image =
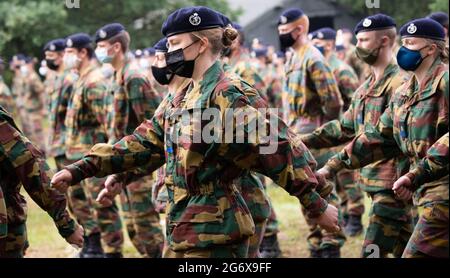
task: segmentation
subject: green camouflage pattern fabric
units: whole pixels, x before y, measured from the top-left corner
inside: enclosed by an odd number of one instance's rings
[[[23,239],[17,241],[24,244],[9,244],[15,241],[14,227],[25,227],[25,223],[27,216],[25,199],[20,193],[22,186],[35,203],[45,211],[46,211],[53,220],[61,236],[66,237],[70,236],[75,230],[75,223],[70,217],[66,209],[66,197],[50,187],[50,177],[52,174],[42,154],[18,129],[14,121],[6,111],[0,108],[0,184],[7,210],[8,236],[4,239],[0,239],[6,241],[5,250],[0,250],[0,257],[13,255],[16,256],[23,256],[24,249],[26,248],[26,234],[22,235]],[[16,248],[9,248],[12,246]]]
[[[154,90],[150,82],[138,64],[127,59],[119,75],[117,71],[111,87],[111,93],[107,95],[107,102],[108,118],[107,122],[108,134],[108,142],[112,144],[118,141],[119,139],[131,134],[145,119],[151,119],[161,100],[159,96]],[[141,255],[148,257],[160,257],[162,250],[164,238],[160,224],[160,218],[151,201],[152,179],[150,175],[143,177],[137,177],[130,172],[125,183],[126,187],[120,197],[125,222],[129,236],[133,244]]]
[[[412,233],[414,227],[410,212],[411,205],[396,199],[392,190],[386,190],[368,194],[372,200],[369,215],[369,223],[367,227],[361,253],[362,257],[370,257],[374,251],[370,248],[372,244],[378,246],[379,256],[385,258],[390,254],[397,258],[401,257],[403,252]]]
[[[107,143],[106,118],[106,111],[104,101],[108,86],[108,82],[102,73],[98,65],[92,62],[78,78],[74,83],[71,96],[69,100],[64,124],[66,128],[66,155],[68,159],[76,160],[81,158],[94,144],[102,142]]]
[[[73,84],[76,80],[76,76],[70,71],[65,71],[61,73],[55,73],[52,81],[47,82],[46,86],[47,94],[48,125],[49,125],[48,131],[47,155],[51,157],[65,156],[65,131],[66,133],[65,121],[69,100],[71,96]]]
[[[409,241],[402,256],[405,258],[449,258],[449,228],[448,224],[449,218],[449,208],[448,204],[434,203],[428,203],[424,207],[419,220]]]
[[[382,77],[376,82],[372,74],[367,81],[362,84],[354,94],[350,107],[342,116],[339,120],[335,120],[327,123],[314,131],[313,133],[302,136],[302,140],[309,149],[324,148],[341,145],[349,142],[359,134],[367,130],[376,126],[381,116],[390,102],[392,96],[395,90],[404,82],[405,78],[399,74],[399,67],[392,61],[386,68]],[[387,157],[363,168],[359,171],[359,177],[358,184],[365,192],[377,192],[391,186],[399,176],[397,166],[401,163],[406,164],[403,168],[408,166],[406,159],[400,156],[396,158],[391,158]]]
[[[340,91],[343,102],[343,111],[347,110],[351,102],[353,94],[358,88],[360,84],[358,78],[358,77],[352,68],[344,62],[339,59],[333,52],[327,59],[327,62],[331,69],[338,84],[339,91]]]
[[[15,76],[13,83],[13,93],[15,96],[17,103],[18,113],[20,117],[20,121],[24,135],[34,144],[39,147],[41,151],[45,150],[45,142],[42,123],[44,116],[43,108],[44,104],[45,92],[44,86],[37,73],[33,70],[26,76]]]
[[[267,64],[261,72],[265,86],[265,95],[267,96],[269,105],[272,108],[276,108],[280,109],[280,116],[282,115],[281,111],[282,105],[282,95],[283,85],[282,83],[283,77],[278,74],[277,70],[273,64]]]
[[[262,98],[266,101],[268,100],[266,92],[267,86],[260,71],[261,70],[259,66],[256,62],[252,61],[250,55],[247,50],[241,49],[240,48],[240,52],[238,56],[234,58],[229,60],[228,64],[231,68],[231,72],[235,73],[239,76],[246,82],[256,89],[259,93]]]
[[[438,57],[427,73],[427,78],[421,88],[418,88],[416,77],[412,77],[397,89],[383,114],[377,126],[366,130],[354,138],[352,142],[347,145],[344,150],[328,163],[331,169],[336,170],[343,168],[359,168],[381,159],[387,159],[404,155],[408,157],[412,168],[419,164],[421,159],[425,157],[428,149],[448,131],[448,67]],[[423,205],[429,202],[448,202],[448,174],[440,179],[420,186],[416,193],[415,200],[418,205]]]
[[[359,135],[334,159],[330,163],[331,168],[335,170],[343,167],[354,168],[363,167],[372,162],[385,158],[391,158],[403,154],[409,158],[413,170],[427,154],[428,149],[439,139],[448,132],[448,96],[449,92],[448,73],[448,65],[437,58],[427,72],[426,77],[419,88],[415,75],[396,90],[388,107],[380,118],[380,122],[376,127],[365,131]],[[427,207],[441,204],[444,206],[434,213],[421,215],[406,249],[405,253],[410,257],[419,252],[431,257],[436,256],[441,256],[442,250],[446,249],[448,254],[448,205],[449,195],[448,174],[436,180],[420,185],[414,195],[414,203],[419,206]],[[433,236],[427,237],[430,228],[437,238],[435,241]],[[446,240],[439,235],[447,234]]]
[[[92,61],[83,71],[73,85],[72,93],[69,101],[65,120],[66,132],[66,158],[73,161],[82,157],[91,147],[97,143],[106,143],[108,140],[107,133],[105,95],[109,84],[97,63]],[[94,210],[93,211],[94,220],[97,221],[101,234],[103,249],[105,253],[117,253],[122,252],[123,238],[122,225],[117,205],[114,203],[109,207],[103,207],[95,201],[102,188],[105,179],[92,178],[81,181],[81,186],[88,201]]]
[[[9,88],[5,83],[2,76],[0,76],[0,106],[1,106],[12,115],[16,114],[15,113],[15,105],[13,96]]]
[[[415,168],[411,170],[407,175],[413,183],[413,188],[416,188],[420,185],[427,183],[440,178],[443,176],[448,175],[449,171],[449,134],[448,132],[443,136],[430,147],[427,152],[426,157],[423,158]]]
[[[358,58],[356,54],[356,46],[352,44],[350,44],[350,46],[345,52],[344,62],[353,68],[354,72],[356,73],[359,78],[360,81],[363,82],[369,77],[370,73],[370,67],[365,63]]]
[[[174,251],[205,249],[242,243],[255,233],[254,223],[247,206],[236,186],[233,182],[243,170],[252,170],[271,177],[276,183],[298,198],[311,217],[317,217],[326,209],[327,203],[315,190],[318,182],[313,173],[316,166],[314,159],[298,138],[280,120],[278,124],[277,143],[278,147],[274,154],[259,154],[259,143],[222,143],[218,144],[198,143],[188,140],[199,126],[195,122],[183,125],[178,117],[166,117],[174,112],[172,104],[166,98],[158,108],[153,118],[142,123],[133,134],[122,139],[114,145],[98,144],[81,160],[65,168],[71,172],[74,183],[91,176],[103,176],[145,166],[153,170],[157,169],[167,162],[165,183],[168,189],[169,199],[167,210],[167,238],[170,249]],[[262,119],[266,117],[258,114],[249,104],[248,98],[238,89],[242,81],[225,75],[218,61],[205,72],[203,80],[197,85],[193,85],[180,97],[182,110],[192,114],[195,109],[214,107],[225,117],[225,108],[240,108],[230,116],[241,117],[240,112],[247,111]],[[179,142],[175,145],[170,135],[175,128],[181,133]],[[248,126],[244,125],[244,134],[249,134]]]
[[[285,69],[286,73],[282,96],[284,120],[290,128],[293,128],[294,132],[302,134],[309,133],[323,124],[331,120],[337,119],[340,115],[343,104],[342,98],[336,81],[332,71],[319,51],[311,43],[307,43],[294,51],[290,59],[286,62]]]

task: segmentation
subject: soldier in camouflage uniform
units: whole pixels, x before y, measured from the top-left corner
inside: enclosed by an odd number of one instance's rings
[[[336,33],[332,28],[326,27],[316,31],[311,34],[311,38],[313,43],[321,52],[324,56],[333,73],[338,84],[338,87],[344,102],[343,112],[349,108],[353,94],[359,88],[359,80],[352,68],[337,58],[334,50],[336,46],[335,41],[336,37]],[[364,198],[361,189],[355,181],[355,175],[354,171],[346,170],[340,172],[336,177],[336,187],[338,194],[341,199],[341,207],[343,214],[346,235],[355,236],[361,233],[363,228],[361,223],[364,210]]]
[[[392,57],[392,49],[396,34],[395,23],[393,19],[385,15],[379,14],[361,20],[355,28],[358,40],[358,49],[365,49],[367,53],[374,49],[379,49],[377,55],[371,58],[365,57],[363,61],[371,64],[373,73],[367,81],[361,85],[355,93],[349,108],[340,119],[325,124],[311,134],[303,136],[302,139],[309,148],[322,148],[347,143],[359,134],[375,126],[384,110],[389,103],[394,92],[405,80]],[[390,188],[398,176],[398,172],[403,168],[407,167],[407,163],[403,157],[387,158],[365,167],[360,170],[358,184],[363,190],[368,193],[372,201],[368,226],[362,250],[362,255],[367,256],[371,254],[367,247],[371,244],[376,244],[380,249],[380,255],[384,257],[391,252],[397,257],[401,255],[412,230],[411,220],[409,216],[409,206],[404,202],[395,198]]]
[[[96,56],[103,64],[111,64],[115,70],[114,78],[111,89],[106,97],[107,101],[108,118],[107,122],[108,130],[108,144],[115,144],[119,139],[131,134],[141,122],[152,117],[161,100],[152,87],[148,79],[139,65],[126,57],[129,48],[130,40],[129,34],[120,23],[112,23],[101,28],[96,32],[95,41],[97,45]],[[121,204],[128,233],[133,244],[142,256],[153,258],[161,257],[164,238],[161,228],[159,215],[156,211],[151,201],[152,185],[152,176],[138,177],[130,173],[125,182],[124,192],[121,196]]]
[[[23,129],[24,134],[37,146],[43,151],[45,151],[45,141],[43,133],[43,127],[44,113],[43,109],[44,103],[44,86],[37,73],[35,72],[33,59],[29,57],[19,57],[18,62],[20,66],[18,70],[16,70],[13,85],[13,92],[18,104],[18,111]]]
[[[441,25],[430,19],[416,19],[403,26],[400,31],[402,37],[403,45],[397,55],[397,61],[402,70],[414,72],[413,76],[396,90],[376,127],[367,129],[356,137],[337,157],[332,159],[320,172],[326,176],[343,168],[359,168],[382,159],[388,159],[404,155],[409,159],[412,169],[425,157],[429,148],[448,131],[448,102],[449,94],[448,66],[446,62],[448,56],[445,47],[445,32]],[[442,177],[425,183],[415,190],[414,203],[423,208],[423,212],[401,257],[449,257],[448,234],[448,177],[448,173]],[[389,228],[389,236],[393,230]]]
[[[65,70],[63,64],[63,60],[65,45],[65,39],[56,39],[47,43],[44,48],[45,59],[48,70],[45,82],[49,129],[48,127],[47,155],[54,158],[58,171],[70,163],[65,154],[65,139],[66,128],[64,123],[67,111],[68,103],[71,96],[73,85],[76,79],[76,75],[69,70]],[[97,222],[94,217],[94,211],[80,184],[77,184],[69,189],[67,193],[68,205],[69,210],[76,218],[79,223],[83,226],[85,233],[83,250],[77,255],[81,258],[92,258],[103,257],[100,239],[100,230]]]
[[[4,66],[4,62],[0,57],[0,106],[4,107],[7,111],[13,115],[14,115],[15,108],[14,101],[13,97],[9,88],[5,83],[3,79]]]
[[[19,130],[11,116],[0,106],[0,258],[10,257],[17,258],[23,257],[28,246],[26,227],[26,204],[25,199],[20,193],[22,186],[32,199],[45,211],[49,214],[58,229],[59,234],[69,243],[80,247],[83,245],[82,230],[69,215],[66,209],[66,200],[64,196],[49,186],[50,178],[50,170],[42,154]]]
[[[278,28],[282,48],[289,49],[293,53],[287,61],[285,68],[286,73],[282,95],[283,107],[283,118],[289,127],[299,134],[307,134],[324,123],[339,117],[343,104],[341,95],[332,71],[319,51],[308,39],[309,19],[301,9],[287,9],[280,17]],[[310,232],[307,239],[311,257],[340,257],[340,248],[344,243],[346,239],[342,230],[334,235],[322,230],[306,217]],[[318,163],[320,168],[337,150],[330,149],[311,151]],[[328,199],[338,206],[339,199],[334,192]],[[324,189],[323,193],[329,191]]]
[[[242,193],[244,199],[249,208],[255,224],[256,233],[249,239],[249,257],[278,257],[281,253],[277,240],[278,224],[275,213],[268,196],[265,191],[266,186],[264,177],[257,173],[246,173],[242,178],[238,179],[238,185]],[[268,108],[268,98],[266,94],[267,87],[259,73],[263,68],[255,61],[253,61],[247,50],[244,46],[245,36],[242,28],[239,24],[231,22],[227,17],[223,17],[224,25],[232,25],[238,32],[238,37],[224,53],[223,59],[225,72],[236,74],[247,83],[258,91],[258,95],[247,95],[250,101],[250,104],[256,108]],[[269,224],[269,216],[272,216],[272,220]],[[272,229],[267,230],[268,223]]]
[[[169,102],[166,98],[159,107],[152,120],[147,120],[138,127],[133,134],[122,139],[114,145],[98,144],[81,160],[55,175],[52,181],[55,186],[61,188],[92,175],[102,176],[143,166],[156,169],[167,161],[165,181],[169,195],[167,227],[168,248],[164,257],[246,257],[248,249],[248,238],[254,234],[254,223],[247,206],[233,181],[244,170],[255,170],[269,176],[293,195],[297,196],[312,218],[317,218],[317,223],[331,231],[337,229],[337,209],[325,201],[314,189],[319,184],[312,172],[315,167],[314,160],[308,151],[293,133],[280,120],[274,154],[261,154],[260,143],[205,143],[193,143],[192,136],[197,134],[201,119],[194,117],[191,122],[182,121],[180,113],[191,114],[195,110],[215,107],[221,118],[225,117],[225,108],[240,108],[228,116],[240,118],[244,110],[251,113],[249,121],[259,118],[269,126],[275,127],[247,103],[248,99],[243,95],[242,81],[235,75],[226,75],[218,59],[223,47],[228,47],[237,34],[235,29],[225,26],[215,11],[205,7],[188,7],[177,10],[169,16],[162,28],[163,34],[168,37],[170,51],[166,55],[168,69],[178,75],[193,79],[193,84],[177,98],[179,102]],[[236,122],[237,126],[243,126],[247,137],[253,133],[245,123]],[[174,109],[173,104],[180,106],[182,110]],[[218,128],[225,130],[221,123]],[[181,135],[176,141],[175,134]],[[194,60],[197,66],[191,67]]]
[[[71,96],[69,100],[64,124],[66,129],[65,137],[66,147],[65,153],[68,160],[74,161],[80,158],[89,151],[90,147],[97,143],[106,143],[108,139],[106,124],[106,108],[104,104],[105,94],[109,85],[101,71],[97,62],[93,59],[94,55],[94,51],[91,44],[90,36],[81,33],[69,36],[66,40],[66,45],[64,57],[64,66],[69,70],[77,70],[79,75],[73,86]],[[95,201],[105,179],[92,178],[86,180],[81,183],[82,188],[87,197],[90,204],[94,209],[94,218],[97,222],[100,229],[103,248],[106,257],[121,257],[122,253],[123,237],[121,220],[119,215],[118,208],[115,203],[109,207],[103,207]]]

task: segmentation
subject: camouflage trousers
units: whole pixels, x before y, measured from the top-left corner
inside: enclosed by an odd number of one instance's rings
[[[119,213],[119,210],[115,202],[109,207],[102,207],[99,203],[95,201],[103,186],[105,178],[101,178],[101,179],[93,177],[82,181],[79,188],[76,184],[75,188],[71,185],[69,193],[69,201],[70,205],[74,210],[75,215],[81,215],[81,219],[88,222],[81,222],[81,225],[86,224],[90,232],[95,231],[95,222],[101,234],[102,246],[105,253],[117,253],[122,252],[123,242],[124,241],[122,229],[122,224]],[[73,163],[74,161],[67,160],[68,163]],[[92,219],[89,215],[93,215]]]
[[[337,232],[332,233],[322,229],[310,219],[306,216],[306,212],[302,205],[302,211],[309,229],[309,233],[307,237],[308,246],[311,251],[318,251],[334,246],[339,248],[343,246],[346,240],[346,237],[343,230],[343,217],[340,205],[340,200],[335,189],[335,180],[333,181],[327,181],[327,185],[317,189],[318,193],[330,203],[337,208],[339,212],[339,219],[338,223],[341,229]],[[318,164],[317,170],[327,163],[325,162],[336,153],[339,147],[338,148],[315,150],[310,150]]]
[[[174,251],[169,248],[166,248],[163,253],[163,258],[247,258],[248,251],[249,245],[249,241],[248,239],[236,244],[230,245],[217,246],[217,247],[210,249],[192,249],[181,251]]]
[[[336,190],[340,200],[341,209],[344,219],[348,217],[348,215],[360,216],[363,215],[365,209],[364,206],[364,197],[363,192],[357,183],[355,177],[355,171],[349,170],[344,170],[339,172],[336,176]]]
[[[151,199],[152,187],[152,179],[150,175],[135,181],[129,182],[120,196],[122,210],[128,234],[132,243],[142,256],[152,258],[161,257],[164,241],[164,237],[160,223],[159,213],[156,211]]]
[[[45,151],[45,143],[46,141],[44,136],[43,123],[44,117],[41,110],[30,110],[23,108],[19,110],[21,120],[22,130],[25,135],[35,146],[39,147],[40,150]]]
[[[27,237],[27,231],[25,222],[20,224],[8,224],[8,229],[7,236],[3,238],[0,238],[0,258],[23,258],[27,249],[29,245]]]
[[[412,233],[413,224],[410,213],[411,205],[396,199],[391,189],[369,194],[372,201],[371,208],[369,214],[369,223],[366,232],[362,250],[362,257],[372,257],[375,253],[377,257],[386,257],[390,253],[396,257],[400,257]]]
[[[448,204],[438,203],[430,203],[423,207],[422,213],[411,237],[410,238],[404,251],[401,257],[408,258],[449,258],[449,208]]]
[[[265,234],[266,226],[272,207],[267,194],[266,193],[266,179],[261,175],[256,173],[252,173],[238,179],[237,182],[244,200],[250,212],[255,225],[255,233],[249,239],[249,249],[248,258],[259,258],[259,251],[262,240]]]
[[[86,195],[83,189],[80,184],[69,187],[67,192],[66,197],[68,201],[68,207],[69,211],[83,227],[86,236],[89,236],[95,233],[100,233],[100,229],[97,222],[94,217],[94,210],[90,199]],[[58,171],[62,170],[64,166],[66,166],[72,162],[64,156],[55,157],[55,161]]]

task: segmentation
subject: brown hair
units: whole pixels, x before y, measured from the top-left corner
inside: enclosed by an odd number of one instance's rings
[[[430,44],[435,44],[437,47],[437,49],[439,56],[444,63],[448,64],[449,58],[449,52],[446,46],[446,42],[441,40],[426,39],[426,42]]]
[[[128,32],[127,31],[123,31],[110,38],[108,41],[111,45],[117,43],[117,42],[120,43],[122,51],[124,54],[128,52],[130,44],[130,36]]]
[[[197,31],[190,33],[192,39],[201,38],[207,38],[211,46],[211,50],[214,55],[221,53],[224,48],[229,47],[238,36],[238,31],[229,25],[224,28],[216,28]]]

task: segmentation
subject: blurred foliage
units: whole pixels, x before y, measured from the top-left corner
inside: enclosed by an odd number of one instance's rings
[[[336,2],[349,8],[353,13],[357,14],[370,15],[378,13],[384,13],[393,17],[396,21],[398,28],[410,20],[416,18],[425,17],[435,11],[443,11],[448,13],[449,6],[448,4],[448,0],[423,0],[419,1],[403,0],[379,0],[379,8],[368,8],[366,5],[366,0],[336,0]],[[374,1],[369,0],[369,2],[376,2],[376,0]]]

